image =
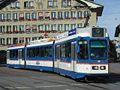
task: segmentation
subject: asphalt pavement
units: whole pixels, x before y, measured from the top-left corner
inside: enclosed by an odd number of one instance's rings
[[[93,82],[95,81],[89,82],[85,82],[79,81],[79,82],[67,77],[62,76],[54,73],[48,72],[43,72],[31,70],[19,69],[8,68],[3,65],[4,66],[0,66],[0,90],[115,90],[120,90],[120,63],[111,63],[110,66],[110,78],[104,81],[105,80],[98,82]]]

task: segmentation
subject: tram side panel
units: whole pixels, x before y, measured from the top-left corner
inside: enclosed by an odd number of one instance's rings
[[[56,51],[55,60],[55,72],[59,73],[63,75],[69,76],[73,78],[75,78],[76,63],[76,39],[71,39],[73,40],[69,40],[61,42],[55,44],[55,50],[56,48],[55,53]]]
[[[8,67],[19,68],[23,68],[24,66],[24,59],[23,54],[24,56],[23,51],[24,53],[24,48],[16,48],[12,49],[8,49],[7,52],[7,65]]]
[[[30,47],[28,46],[26,50],[27,50],[26,63],[26,68],[34,69],[42,71],[53,71],[53,49],[52,51],[53,47],[52,46],[54,45],[50,44],[50,45],[34,46],[35,47],[31,46]]]

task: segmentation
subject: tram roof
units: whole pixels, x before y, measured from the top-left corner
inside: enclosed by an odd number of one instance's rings
[[[19,46],[15,45],[11,45],[13,46],[9,46],[7,49],[9,50],[14,49],[18,49],[26,47],[23,45],[17,45]]]
[[[25,47],[30,47],[39,46],[46,45],[53,44],[54,39],[52,38],[49,38],[45,39],[37,40],[29,42],[27,46]]]

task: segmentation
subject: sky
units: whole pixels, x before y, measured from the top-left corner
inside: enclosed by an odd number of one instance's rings
[[[97,25],[102,27],[106,27],[109,34],[111,40],[116,39],[118,39],[114,37],[115,31],[116,26],[120,24],[120,0],[95,0],[95,2],[104,6],[104,7],[103,11],[102,16],[98,17],[98,20]]]

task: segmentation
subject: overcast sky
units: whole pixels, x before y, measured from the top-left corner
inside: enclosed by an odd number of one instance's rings
[[[115,33],[115,29],[118,24],[120,24],[120,0],[95,0],[95,3],[96,1],[99,5],[100,4],[104,6],[103,12],[101,17],[99,17],[97,25],[99,26],[106,27],[108,30],[108,34],[109,32],[110,39],[115,39],[114,35]]]

